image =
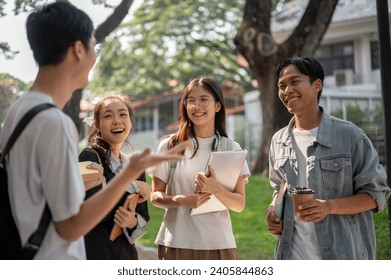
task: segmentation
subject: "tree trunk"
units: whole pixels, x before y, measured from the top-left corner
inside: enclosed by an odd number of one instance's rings
[[[277,130],[287,125],[291,116],[277,96],[277,78],[275,75],[275,69],[281,60],[295,55],[302,56],[311,56],[318,46],[330,22],[338,0],[310,0],[306,9],[299,23],[287,40],[281,44],[276,44],[273,39],[271,34],[270,25],[272,0],[246,0],[243,22],[241,23],[234,41],[236,46],[236,51],[242,55],[248,62],[248,66],[254,75],[259,85],[262,114],[262,140],[255,164],[252,168],[253,172],[260,172],[264,174],[268,173],[268,154],[271,138]]]
[[[83,89],[79,89],[75,91],[74,91],[71,98],[65,105],[63,109],[63,112],[67,114],[73,121],[74,122],[79,134],[79,140],[81,140],[83,134],[82,127],[83,129],[82,121],[79,116],[80,114],[80,102],[82,98],[82,95]]]
[[[258,80],[259,88],[261,94],[259,95],[260,104],[272,104],[269,106],[261,106],[262,112],[261,144],[254,165],[252,169],[257,172],[260,172],[266,175],[268,168],[268,152],[272,135],[283,125],[287,123],[291,116],[280,101],[277,94],[277,80],[273,71],[274,65],[279,62],[272,60],[268,62],[264,61],[263,65],[264,73],[258,73],[257,69],[254,69],[254,73]]]

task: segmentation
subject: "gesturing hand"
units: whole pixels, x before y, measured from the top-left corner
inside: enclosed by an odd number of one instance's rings
[[[192,145],[191,141],[189,140],[180,143],[166,152],[158,154],[152,154],[150,148],[146,148],[143,152],[138,152],[133,154],[130,158],[130,162],[128,166],[129,169],[140,173],[146,170],[147,168],[155,166],[165,161],[174,160],[181,160],[183,156],[180,154]]]

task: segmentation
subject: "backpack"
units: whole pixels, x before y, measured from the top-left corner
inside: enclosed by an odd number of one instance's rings
[[[27,125],[34,116],[41,111],[56,106],[49,103],[44,103],[37,106],[28,111],[23,117],[14,130],[4,148],[0,153],[0,223],[0,249],[1,255],[0,259],[14,260],[19,259],[33,259],[41,244],[51,220],[51,214],[47,204],[46,205],[38,229],[30,237],[26,246],[22,248],[20,238],[12,213],[9,199],[8,186],[8,180],[5,159],[17,139]]]

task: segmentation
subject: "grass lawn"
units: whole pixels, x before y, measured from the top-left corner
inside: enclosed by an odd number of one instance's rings
[[[246,187],[246,209],[241,213],[231,212],[234,233],[237,244],[238,258],[242,260],[260,260],[273,259],[273,255],[276,239],[267,230],[267,226],[265,216],[265,211],[270,202],[272,191],[267,178],[259,175],[252,175],[249,182]],[[391,259],[390,240],[390,234],[388,220],[388,212],[385,210],[375,215],[375,224],[377,239],[377,259]],[[156,247],[154,242],[164,214],[164,210],[155,207],[149,204],[149,210],[151,218],[150,222],[146,225],[147,233],[141,238],[140,243],[147,246]]]

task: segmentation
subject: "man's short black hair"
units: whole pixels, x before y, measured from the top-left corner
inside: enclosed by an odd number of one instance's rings
[[[325,78],[324,70],[321,64],[315,59],[311,57],[291,57],[284,60],[277,66],[276,71],[277,78],[279,78],[281,73],[284,68],[290,65],[294,65],[297,70],[304,75],[309,77],[311,83],[320,78],[323,86],[324,76]],[[318,92],[318,102],[321,96],[322,89]]]
[[[27,36],[35,59],[39,67],[59,64],[64,59],[67,49],[75,42],[79,40],[83,43],[84,47],[89,51],[89,43],[94,31],[93,24],[88,15],[81,10],[69,3],[63,2],[55,2],[44,6],[38,10],[31,13],[28,17],[26,23]]]

